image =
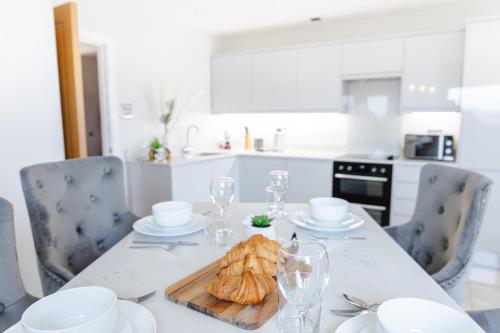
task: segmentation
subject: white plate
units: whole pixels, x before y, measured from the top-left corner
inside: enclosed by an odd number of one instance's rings
[[[116,327],[113,333],[156,333],[156,321],[151,312],[141,305],[127,301],[118,300],[118,315]],[[25,333],[21,323],[17,323],[3,333]]]
[[[303,215],[304,211],[293,212],[289,217],[290,221],[298,226],[308,230],[323,232],[343,232],[352,230],[356,229],[360,227],[364,224],[364,220],[356,214],[352,214],[353,220],[352,222],[345,225],[318,225],[309,223],[303,220]]]
[[[143,218],[139,220],[134,223],[133,228],[138,233],[149,236],[164,237],[168,237],[181,236],[191,234],[197,232],[206,228],[210,224],[210,220],[207,217],[200,214],[193,214],[192,218],[188,225],[182,227],[170,228],[158,228],[153,225],[152,217],[150,216]]]
[[[365,314],[359,315],[351,318],[342,323],[335,331],[335,333],[377,333],[377,317],[376,313],[367,313]]]
[[[340,220],[326,221],[320,221],[313,218],[310,213],[306,212],[307,211],[302,211],[301,217],[304,222],[315,225],[332,227],[345,226],[351,224],[355,222],[353,215],[351,212],[347,212],[345,216],[341,219]]]

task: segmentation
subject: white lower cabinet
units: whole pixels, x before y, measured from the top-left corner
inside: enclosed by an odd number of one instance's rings
[[[306,202],[313,197],[328,197],[332,196],[333,176],[333,161],[325,160],[301,159],[287,159],[287,169],[289,172],[289,188],[287,194],[286,201],[293,203],[301,203]]]
[[[172,189],[172,196],[171,200],[178,200],[194,202],[206,202],[210,200],[210,192],[209,190],[212,177],[212,161],[205,161],[201,162],[197,162],[180,164],[181,165],[175,165],[171,167]]]
[[[240,178],[239,176],[240,198],[240,202],[264,202],[267,200],[265,189],[269,184],[270,179],[269,176],[270,171],[277,170],[286,170],[286,160],[283,158],[265,157],[239,156],[239,164]]]
[[[414,212],[417,198],[420,174],[422,166],[420,165],[413,165],[395,164],[393,167],[393,182],[392,187],[391,210],[390,225],[400,225],[409,222]]]

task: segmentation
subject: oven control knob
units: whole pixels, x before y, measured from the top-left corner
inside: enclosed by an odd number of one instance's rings
[[[344,165],[341,165],[337,168],[341,171],[344,170]]]
[[[347,166],[347,171],[352,171],[352,166],[348,165],[350,166]]]
[[[365,165],[361,164],[359,167],[360,170],[365,170],[366,166],[365,168]]]
[[[446,148],[445,150],[445,154],[450,155],[452,154],[452,149],[450,148]]]
[[[386,169],[385,168],[381,168],[380,171],[383,175],[384,174],[386,173]]]
[[[446,140],[445,144],[447,147],[451,147],[453,144],[452,140]]]
[[[371,171],[372,173],[376,173],[377,172],[377,168],[376,167],[372,167]]]

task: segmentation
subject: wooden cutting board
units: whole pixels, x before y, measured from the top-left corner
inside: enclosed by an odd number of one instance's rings
[[[166,288],[165,292],[166,298],[174,302],[185,306],[194,310],[244,329],[251,330],[256,329],[263,325],[266,321],[276,313],[278,309],[278,295],[276,290],[265,298],[260,304],[254,305],[243,305],[217,299],[205,291],[205,286],[211,281],[216,278],[220,270],[216,261]]]

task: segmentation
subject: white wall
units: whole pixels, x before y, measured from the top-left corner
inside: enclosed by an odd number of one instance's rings
[[[154,0],[136,1],[108,0],[77,0],[80,31],[96,34],[111,40],[113,49],[112,70],[115,76],[113,80],[117,85],[113,87],[118,103],[133,103],[135,120],[119,120],[120,145],[123,149],[134,153],[139,150],[143,153],[152,136],[162,136],[162,126],[158,120],[163,103],[161,97],[163,89],[163,100],[177,98],[178,110],[182,109],[196,96],[201,96],[189,111],[180,118],[181,123],[174,130],[172,137],[177,146],[184,138],[184,128],[191,118],[210,114],[210,100],[209,71],[212,37],[207,33],[190,30],[174,22],[162,8],[161,4]],[[54,0],[54,6],[68,1],[66,0]]]
[[[218,36],[214,50],[219,53],[265,48],[270,48],[290,45],[350,39],[369,38],[399,34],[429,31],[464,29],[466,19],[470,17],[487,16],[500,14],[500,0],[462,0],[419,9],[389,11],[381,13],[368,13],[363,16],[349,17],[332,20],[326,19],[319,23],[305,23],[249,32],[223,35]]]
[[[52,6],[49,0],[18,0],[0,2],[0,44],[2,48],[0,55],[0,162],[0,195],[13,203],[15,212],[15,226],[19,260],[23,279],[28,290],[39,296],[41,292],[30,226],[20,182],[19,171],[22,167],[41,162],[64,159],[64,152],[59,93]]]

